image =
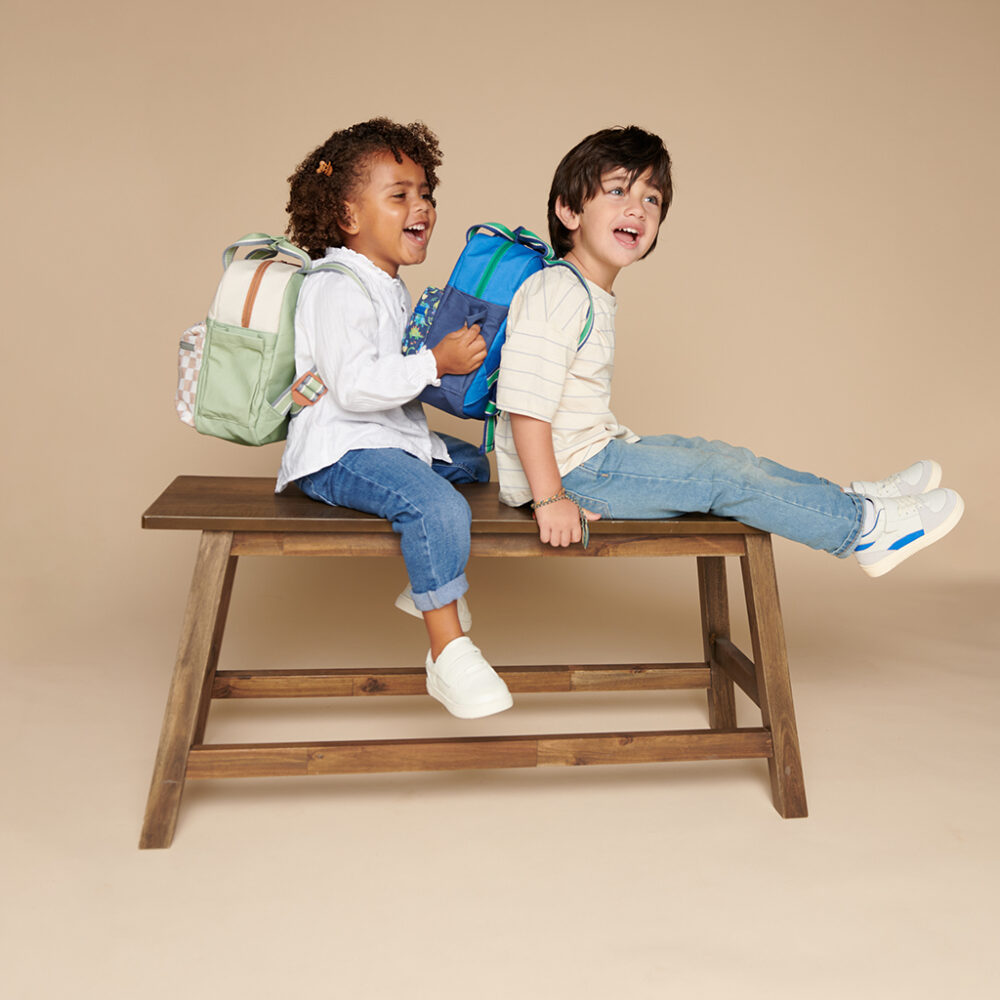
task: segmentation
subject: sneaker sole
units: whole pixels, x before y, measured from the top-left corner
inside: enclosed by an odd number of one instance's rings
[[[426,684],[428,694],[440,703],[454,716],[461,719],[475,719],[497,714],[508,709],[513,706],[513,699],[509,692],[502,696],[498,696],[490,701],[471,705],[455,702],[440,690],[432,678],[428,677]]]
[[[943,477],[942,468],[936,461],[930,460],[932,468],[931,478],[923,492],[928,492],[939,487]]]
[[[964,514],[964,500],[958,495],[958,502],[949,517],[930,533],[926,533],[918,539],[897,552],[882,556],[879,561],[870,565],[859,563],[863,571],[872,578],[877,578],[889,572],[911,556],[944,537],[958,524]]]

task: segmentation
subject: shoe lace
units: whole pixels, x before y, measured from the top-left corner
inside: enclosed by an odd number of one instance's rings
[[[897,515],[905,517],[910,515],[921,509],[925,504],[922,495],[911,495],[894,499]]]

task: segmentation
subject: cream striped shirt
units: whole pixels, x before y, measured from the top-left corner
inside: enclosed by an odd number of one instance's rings
[[[614,319],[617,303],[614,296],[588,281],[594,304],[594,325],[587,343],[577,352],[578,337],[585,321],[588,300],[580,281],[567,267],[549,267],[535,274],[520,287],[511,304],[499,375],[497,402],[499,413],[495,442],[501,501],[515,507],[533,499],[514,446],[509,414],[516,413],[551,423],[554,451],[560,474],[564,475],[598,452],[614,437],[634,442],[639,437],[617,422],[610,408],[615,342]]]

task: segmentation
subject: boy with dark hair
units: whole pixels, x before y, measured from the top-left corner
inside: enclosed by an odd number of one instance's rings
[[[939,488],[941,468],[927,459],[879,482],[854,481],[846,492],[826,479],[790,469],[719,441],[665,435],[640,437],[618,423],[610,409],[616,301],[611,289],[620,270],[651,253],[671,200],[670,157],[659,137],[633,126],[603,130],[584,139],[566,155],[555,172],[548,203],[550,237],[557,251],[585,277],[594,302],[594,326],[588,341],[577,351],[577,342],[588,308],[587,293],[568,268],[547,268],[528,278],[511,303],[499,376],[496,448],[502,501],[511,505],[532,504],[542,542],[563,547],[581,539],[583,522],[604,516],[619,519],[655,519],[696,512],[726,516],[841,557],[853,554],[867,574],[876,578],[947,533],[959,522],[965,506],[957,492]]]

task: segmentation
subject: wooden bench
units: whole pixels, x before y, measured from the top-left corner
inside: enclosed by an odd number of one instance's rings
[[[555,549],[541,544],[529,512],[500,505],[495,484],[461,487],[472,508],[472,556],[479,557],[599,558],[613,556],[694,556],[697,560],[704,661],[699,663],[520,666],[497,668],[513,693],[704,688],[708,694],[708,729],[690,730],[316,742],[213,744],[203,742],[212,699],[425,694],[423,666],[368,669],[219,671],[217,665],[237,563],[240,556],[399,556],[399,539],[385,520],[347,509],[324,506],[294,491],[276,497],[271,479],[185,476],[177,478],[143,515],[143,528],[200,531],[201,537],[150,789],[140,848],[162,848],[170,846],[186,779],[331,774],[759,758],[768,760],[774,806],[783,817],[803,817],[807,812],[770,535],[733,521],[701,515],[661,521],[594,521],[588,548]],[[726,565],[728,555],[740,558],[752,645],[752,659],[731,642]],[[734,683],[761,709],[760,727],[737,727]],[[442,712],[441,730],[454,731],[458,724]]]

